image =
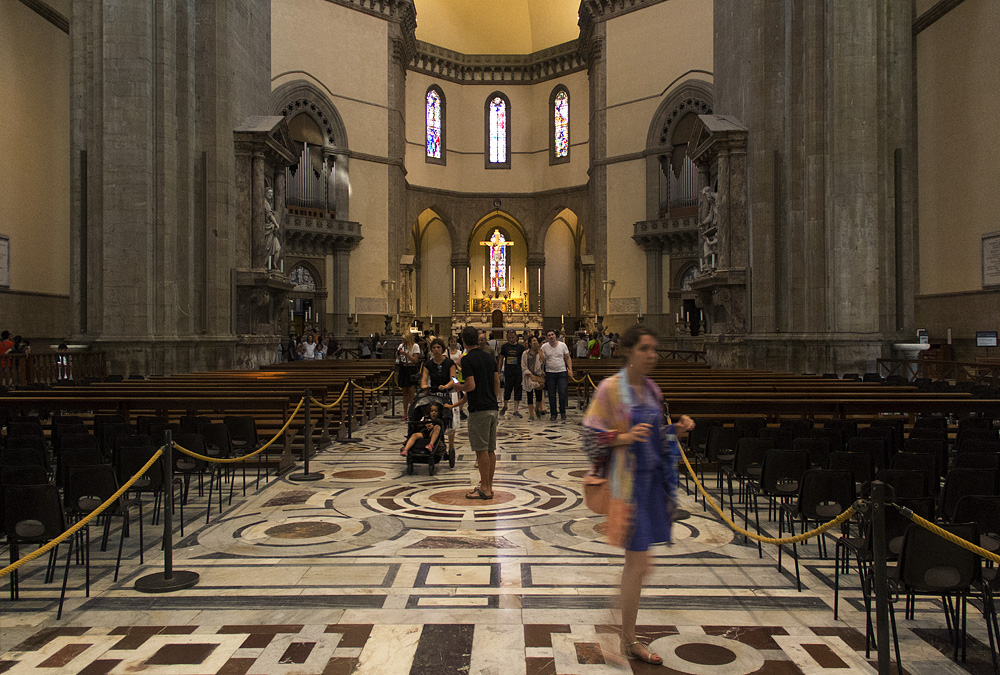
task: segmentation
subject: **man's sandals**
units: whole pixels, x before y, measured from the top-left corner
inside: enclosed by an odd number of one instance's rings
[[[663,659],[658,655],[650,651],[647,646],[638,641],[627,643],[622,642],[621,647],[623,655],[630,659],[636,659],[654,665],[663,665]]]
[[[493,493],[488,495],[478,486],[464,496],[467,499],[471,499],[492,500],[494,497]]]

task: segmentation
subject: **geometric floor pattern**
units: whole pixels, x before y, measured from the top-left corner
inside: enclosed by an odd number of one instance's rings
[[[815,544],[801,547],[803,592],[797,592],[789,556],[778,570],[775,551],[765,548],[763,557],[685,494],[679,500],[688,516],[675,524],[673,544],[653,548],[655,566],[646,581],[639,616],[639,633],[666,661],[662,668],[618,659],[615,599],[623,557],[603,542],[602,521],[583,506],[580,491],[586,461],[581,449],[578,412],[571,410],[567,423],[501,417],[494,501],[464,499],[476,476],[464,431],[458,432],[456,468],[439,465],[433,477],[422,464],[409,476],[398,452],[406,433],[399,420],[380,418],[354,433],[360,444],[336,444],[318,453],[309,470],[323,473],[323,480],[299,484],[282,477],[241,496],[239,478],[233,503],[206,521],[205,500],[192,485],[183,537],[175,533],[174,568],[198,572],[199,585],[177,593],[150,595],[134,591],[135,580],[162,566],[158,528],[146,527],[145,564],[138,564],[138,538],[133,527],[118,581],[113,581],[118,525],[105,552],[93,541],[91,597],[85,596],[82,567],[72,566],[64,618],[54,619],[62,568],[54,584],[43,584],[44,559],[23,568],[20,601],[0,600],[0,673],[162,674],[371,674],[582,675],[629,672],[702,674],[876,672],[865,653],[863,609],[854,573],[843,578],[840,621],[832,620],[832,561],[818,558]],[[970,607],[969,661],[952,663],[939,603],[918,601],[915,621],[898,621],[906,673],[991,672],[982,614]]]

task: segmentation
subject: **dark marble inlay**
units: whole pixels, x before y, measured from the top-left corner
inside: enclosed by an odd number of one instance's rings
[[[577,663],[589,665],[604,664],[605,660],[603,655],[603,651],[600,644],[592,642],[579,642],[574,644],[577,657]]]
[[[301,664],[305,663],[316,645],[316,642],[291,642],[279,659],[279,664]]]
[[[404,506],[395,502],[393,499],[387,498],[378,498],[377,501],[378,505],[384,508],[391,510],[400,510],[404,509]]]
[[[113,659],[105,659],[94,661],[81,670],[77,675],[107,675],[122,661]]]
[[[524,624],[524,639],[526,648],[533,647],[548,648],[552,648],[551,633],[571,633],[570,625],[548,624]]]
[[[357,658],[335,657],[330,659],[327,665],[323,671],[322,675],[351,675],[355,670],[358,660]]]
[[[572,477],[578,478],[582,478],[587,474],[588,470],[582,469],[570,471],[568,475]]]
[[[856,651],[863,651],[865,648],[865,638],[863,634],[856,629],[848,627],[811,627],[810,630],[815,634],[819,636],[833,636],[840,637],[852,649]]]
[[[433,502],[445,505],[460,506],[474,508],[474,507],[493,506],[509,502],[515,499],[515,494],[501,490],[494,490],[493,499],[488,500],[472,499],[466,499],[469,489],[461,489],[459,490],[449,490],[435,493],[430,495],[429,499]]]
[[[697,642],[679,645],[674,651],[677,657],[687,662],[702,665],[723,665],[734,662],[737,657],[733,651],[721,646]]]
[[[735,640],[754,648],[763,650],[780,649],[780,647],[773,639],[774,635],[787,636],[787,630],[779,626],[704,626],[703,628],[706,634]]]
[[[124,635],[123,639],[119,641],[111,648],[117,650],[134,650],[139,648],[151,637],[158,634],[165,634],[182,635],[191,634],[196,630],[197,626],[119,626],[108,634],[113,635]]]
[[[93,645],[90,643],[76,643],[70,644],[63,647],[47,659],[40,663],[38,667],[43,668],[59,668],[65,666]]]
[[[421,509],[414,509],[409,511],[405,515],[427,517],[445,520],[461,520],[465,515],[461,512],[433,511],[429,511]]]
[[[547,658],[529,657],[525,659],[526,663],[526,675],[557,675],[554,660],[553,658]]]
[[[423,628],[410,671],[410,675],[439,675],[443,673],[459,673],[468,672],[471,664],[471,656],[474,628],[472,624],[427,624]]]
[[[82,611],[158,611],[176,609],[246,609],[248,600],[244,597],[230,596],[185,596],[165,597],[109,597],[92,599],[82,606]],[[382,608],[386,595],[357,595],[267,596],[267,605],[271,608]]]
[[[280,493],[263,504],[263,507],[272,507],[303,504],[317,492],[306,490],[288,490]]]
[[[849,665],[844,661],[826,644],[802,644],[803,649],[824,669],[842,669],[849,668]]]
[[[304,628],[304,624],[261,624],[257,625],[243,624],[235,625],[223,625],[217,632],[217,634],[247,634],[264,633],[272,635],[282,633],[299,633]]]
[[[270,633],[265,634],[261,633],[248,635],[247,637],[241,645],[241,648],[266,648],[274,638],[276,634]]]
[[[0,660],[0,673],[5,673],[19,663],[16,661],[6,661]]]
[[[371,624],[332,624],[327,627],[325,633],[338,633],[343,636],[338,644],[338,648],[363,648],[369,638],[373,625]]]
[[[319,521],[295,521],[274,526],[265,530],[265,534],[271,537],[286,539],[301,539],[316,538],[331,535],[341,530],[340,526],[334,523]]]
[[[13,648],[13,651],[36,651],[40,649],[56,638],[65,636],[72,637],[78,637],[83,635],[90,629],[87,627],[78,626],[74,627],[55,627],[42,629]]]
[[[428,536],[420,541],[405,547],[407,549],[514,549],[519,547],[503,537],[458,537]]]
[[[774,609],[792,611],[817,611],[828,610],[828,605],[818,598],[800,597],[734,597],[712,596],[654,596],[641,598],[640,607],[648,609],[691,610],[761,610]],[[523,609],[589,609],[612,606],[618,596],[561,596],[527,595],[522,597]]]
[[[150,658],[145,661],[143,665],[196,665],[204,662],[219,645],[215,643],[186,643],[182,644],[166,644],[159,648]]]
[[[251,658],[230,658],[218,671],[217,675],[246,675],[257,659]]]

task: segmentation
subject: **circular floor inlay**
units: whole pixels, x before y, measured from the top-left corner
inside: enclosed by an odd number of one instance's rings
[[[727,648],[716,645],[693,643],[679,645],[675,650],[675,654],[680,658],[688,662],[705,665],[721,665],[733,662],[736,658],[736,654]]]
[[[501,490],[495,490],[493,499],[489,500],[468,499],[464,496],[472,490],[471,489],[451,490],[434,493],[428,497],[432,501],[441,504],[455,506],[487,506],[498,505],[515,500],[515,494]]]
[[[300,522],[285,523],[268,528],[265,532],[267,536],[286,539],[301,539],[322,537],[330,535],[340,531],[341,527],[333,523],[317,521],[302,521]]]
[[[387,475],[384,471],[374,470],[368,470],[359,469],[355,470],[345,470],[332,473],[331,476],[336,478],[353,479],[368,479],[380,477]]]

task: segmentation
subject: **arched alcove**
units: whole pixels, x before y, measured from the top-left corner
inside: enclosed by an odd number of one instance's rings
[[[415,230],[415,236],[420,237],[414,250],[419,251],[416,259],[418,263],[418,301],[416,313],[418,317],[430,316],[443,317],[452,314],[452,283],[450,262],[452,251],[451,241],[448,230],[443,221],[436,215]]]
[[[527,296],[527,241],[521,224],[510,215],[502,211],[495,211],[482,218],[473,229],[469,239],[470,279],[470,291],[472,299],[480,299],[484,297],[484,288],[491,296],[495,293],[489,289],[489,246],[482,243],[489,240],[495,231],[499,232],[510,245],[506,247],[507,264],[510,269],[510,275],[505,293],[509,292],[513,299]]]
[[[579,313],[579,298],[577,293],[580,273],[580,247],[582,236],[576,214],[565,208],[552,222],[547,229],[544,240],[545,262],[544,278],[543,307],[545,316],[550,318],[562,315],[569,317],[577,317]]]

